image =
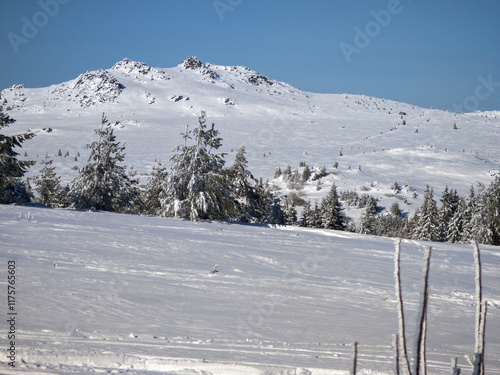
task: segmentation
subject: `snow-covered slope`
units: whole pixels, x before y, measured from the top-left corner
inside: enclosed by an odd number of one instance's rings
[[[228,67],[204,63],[195,58],[188,58],[176,67],[162,69],[126,59],[117,63],[110,69],[84,73],[74,80],[45,88],[29,89],[21,85],[1,91],[10,115],[18,121],[7,130],[12,133],[31,129],[38,133],[36,138],[25,144],[26,158],[40,161],[47,151],[53,158],[57,171],[68,183],[76,172],[71,168],[85,163],[88,153],[84,146],[90,142],[104,112],[112,123],[116,122],[116,135],[126,146],[127,158],[145,178],[152,168],[155,158],[167,163],[174,147],[183,142],[179,135],[187,124],[194,126],[201,110],[207,111],[208,121],[215,123],[223,138],[223,151],[228,153],[227,162],[231,163],[237,148],[246,146],[249,167],[255,176],[272,180],[277,167],[298,166],[301,160],[312,166],[325,167],[330,174],[322,180],[321,190],[317,191],[315,182],[303,190],[313,199],[324,196],[333,182],[341,189],[357,189],[382,199],[380,205],[390,207],[391,185],[396,181],[407,188],[400,193],[402,210],[412,211],[420,205],[423,191],[429,184],[438,196],[447,186],[458,189],[460,195],[467,196],[470,186],[480,182],[488,184],[499,171],[500,157],[500,112],[458,114],[418,107],[404,103],[352,94],[319,94],[304,92],[288,84],[273,80],[245,67],[239,66]],[[37,174],[40,168],[35,166],[30,173]],[[63,157],[55,156],[60,149]],[[338,161],[338,170],[332,167]]]
[[[353,341],[358,341],[358,374],[391,374],[391,335],[397,331],[396,306],[393,279],[394,240],[343,232],[286,227],[280,228],[222,223],[197,223],[162,218],[69,210],[0,205],[0,283],[3,294],[0,345],[0,373],[79,374],[99,373],[192,375],[197,374],[348,374]],[[464,355],[472,352],[474,345],[474,264],[472,247],[467,245],[402,241],[402,274],[408,334],[413,339],[424,247],[432,244],[428,337],[427,341],[429,373],[448,373],[450,357],[457,356],[463,371],[469,371]],[[482,246],[484,298],[489,301],[486,336],[487,369],[489,373],[500,373],[500,253],[498,248]],[[10,371],[7,365],[8,332],[6,292],[8,261],[15,261],[16,371]],[[216,263],[219,272],[209,276],[209,271]]]

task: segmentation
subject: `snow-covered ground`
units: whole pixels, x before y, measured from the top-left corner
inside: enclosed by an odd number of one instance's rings
[[[337,231],[224,223],[190,222],[163,218],[24,206],[0,205],[0,283],[2,292],[0,334],[0,373],[80,374],[105,373],[193,375],[198,374],[347,374],[353,342],[358,341],[359,374],[391,374],[392,336],[397,330],[396,308],[393,276],[394,240]],[[424,247],[432,245],[429,317],[427,348],[429,373],[447,373],[451,357],[456,355],[464,372],[468,366],[464,357],[474,349],[474,262],[472,247],[467,245],[402,241],[402,275],[409,336],[413,338]],[[486,357],[488,373],[500,373],[500,248],[482,246],[484,297],[489,301],[486,334]],[[7,289],[8,261],[15,261],[16,371],[7,366],[8,341]],[[218,264],[218,273],[209,275],[209,269]]]
[[[397,331],[393,276],[394,240],[334,231],[221,223],[196,223],[152,217],[4,205],[0,207],[0,282],[4,295],[0,299],[0,373],[85,374],[96,372],[140,374],[347,374],[354,340],[358,342],[360,374],[390,374],[392,334]],[[85,145],[93,141],[103,112],[115,126],[117,139],[126,144],[126,162],[134,164],[144,184],[157,158],[167,164],[187,124],[193,128],[202,109],[221,132],[227,163],[231,164],[238,148],[245,145],[251,173],[273,183],[286,194],[286,184],[273,178],[276,167],[298,167],[302,160],[312,167],[326,167],[328,175],[318,182],[309,182],[302,188],[307,199],[321,199],[334,182],[340,190],[353,189],[376,196],[387,209],[394,200],[408,213],[419,207],[427,184],[434,188],[436,199],[447,185],[467,197],[471,185],[490,183],[500,170],[500,112],[457,114],[362,95],[309,93],[263,76],[247,68],[202,64],[191,58],[175,68],[159,69],[125,59],[110,69],[85,73],[74,80],[45,88],[30,89],[18,86],[1,91],[8,114],[18,121],[2,131],[12,135],[30,129],[38,134],[19,150],[22,159],[41,161],[48,152],[64,182],[70,182],[89,155]],[[433,245],[428,341],[429,373],[448,373],[450,357],[457,356],[463,369],[468,367],[464,355],[474,351],[474,274],[472,246],[403,241],[403,279],[409,334],[413,337],[424,246]],[[489,302],[486,335],[486,357],[488,373],[500,373],[500,248],[482,246],[485,297]],[[10,343],[7,290],[8,261],[15,261],[16,371],[7,366]],[[390,186],[396,182],[403,188],[396,197]],[[359,211],[346,209],[347,216],[359,217]],[[40,164],[29,171],[29,176],[39,174]],[[209,276],[209,270],[217,264],[219,272]]]

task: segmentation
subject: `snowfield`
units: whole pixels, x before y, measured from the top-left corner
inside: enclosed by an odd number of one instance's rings
[[[22,206],[0,205],[0,282],[3,293],[0,345],[0,373],[78,374],[99,373],[132,374],[348,374],[353,341],[358,341],[358,374],[390,374],[392,361],[391,336],[398,331],[393,277],[394,239],[327,230],[237,224],[217,222],[192,222],[154,217]],[[432,245],[427,350],[429,373],[447,373],[451,357],[456,355],[463,372],[470,368],[463,355],[473,352],[475,305],[473,248],[467,245],[402,241],[402,279],[410,343],[413,338],[424,248]],[[500,248],[482,246],[484,298],[489,301],[486,331],[486,368],[489,373],[500,373]],[[16,333],[15,371],[8,366],[7,279],[7,263],[13,260],[16,266]],[[216,265],[219,272],[210,275],[209,270]]]

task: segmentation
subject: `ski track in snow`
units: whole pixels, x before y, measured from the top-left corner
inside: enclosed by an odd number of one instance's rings
[[[392,335],[397,329],[393,279],[394,240],[345,232],[288,227],[273,227],[215,222],[196,223],[155,217],[0,205],[0,238],[1,284],[5,290],[7,260],[16,260],[17,357],[15,373],[74,374],[97,372],[132,374],[348,374],[353,341],[358,341],[358,368],[361,374],[391,374],[392,352]],[[416,315],[424,246],[432,245],[427,364],[431,373],[448,372],[451,356],[457,356],[464,372],[468,369],[464,356],[473,350],[474,304],[474,268],[472,246],[404,240],[402,247],[402,278],[410,344]],[[489,302],[486,337],[487,372],[499,372],[500,333],[500,249],[481,245],[483,266],[484,296]],[[0,348],[7,348],[7,325],[0,323]],[[14,373],[6,365],[6,350],[0,352],[0,373]],[[212,276],[207,273],[216,263],[220,271]]]

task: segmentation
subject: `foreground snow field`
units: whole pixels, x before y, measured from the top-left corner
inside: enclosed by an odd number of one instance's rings
[[[391,337],[397,330],[393,276],[394,240],[335,231],[222,223],[190,222],[152,217],[21,206],[0,205],[0,282],[2,293],[0,335],[0,373],[81,374],[110,372],[117,374],[348,374],[353,341],[358,341],[358,369],[361,374],[391,374],[392,352]],[[469,368],[463,355],[472,353],[474,345],[474,264],[472,247],[465,245],[404,241],[402,249],[402,275],[409,336],[413,338],[424,247],[432,244],[429,317],[427,348],[429,373],[447,373],[451,357],[456,355],[464,372]],[[486,368],[488,373],[500,373],[500,248],[482,246],[484,296],[489,302],[486,331]],[[9,333],[7,294],[8,261],[15,261],[16,279],[15,371],[8,366]],[[219,272],[209,276],[209,270],[216,265]]]

